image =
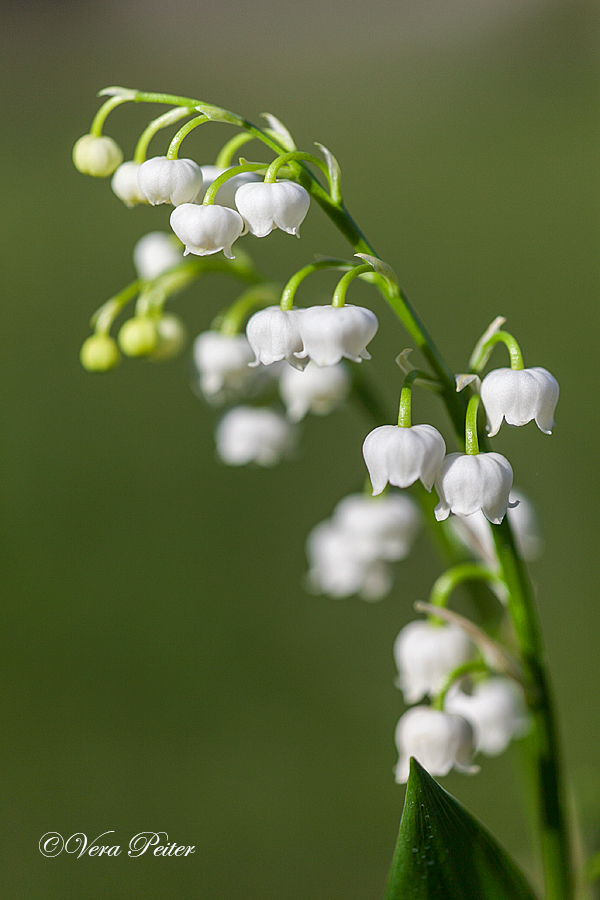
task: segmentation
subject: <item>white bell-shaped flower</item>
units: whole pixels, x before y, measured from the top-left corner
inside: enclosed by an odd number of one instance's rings
[[[392,493],[377,499],[358,493],[347,496],[337,504],[332,517],[333,522],[348,538],[350,542],[360,546],[360,555],[364,558],[380,559],[393,561],[406,558],[409,554],[422,525],[422,515],[420,509],[412,498],[406,495]]]
[[[366,346],[376,334],[378,327],[377,317],[370,309],[349,305],[338,307],[325,305],[310,307],[302,310],[302,316],[299,323],[300,334],[305,348],[296,354],[300,358],[308,357],[319,366],[335,365],[344,357],[360,363],[362,359],[372,359]]]
[[[172,235],[165,232],[154,231],[147,234],[138,240],[133,251],[133,259],[135,268],[139,277],[144,280],[152,280],[182,262],[181,244]]]
[[[250,172],[236,174],[228,179],[218,190],[215,199],[215,204],[235,209],[235,195],[237,190],[244,184],[255,183],[260,180],[260,176]],[[195,199],[196,203],[200,204],[206,192],[211,185],[220,175],[224,173],[227,169],[211,165],[205,165],[201,167],[203,182],[202,189]]]
[[[536,561],[543,553],[544,543],[540,530],[539,520],[533,504],[519,491],[513,489],[510,493],[509,503],[518,505],[509,505],[507,515],[514,535],[517,548],[521,557],[528,562]],[[498,564],[493,539],[489,524],[481,511],[465,517],[451,517],[450,522],[452,529],[460,540],[489,565],[495,568]]]
[[[261,466],[270,467],[278,463],[280,459],[291,454],[295,446],[296,438],[295,427],[283,416],[269,409],[238,406],[228,411],[221,419],[216,430],[216,439],[217,451],[222,461],[229,465],[239,466],[254,462]]]
[[[118,198],[122,200],[124,204],[130,208],[140,204],[145,204],[149,202],[141,191],[138,182],[138,173],[141,165],[132,161],[126,161],[119,166],[114,173],[111,182],[111,186],[113,191]]]
[[[189,159],[168,159],[163,156],[149,159],[142,163],[138,172],[138,184],[141,192],[151,205],[170,203],[176,207],[193,201],[202,188],[202,172],[197,163]]]
[[[253,353],[245,335],[241,334],[231,335],[216,331],[206,331],[196,337],[193,347],[193,359],[199,374],[201,392],[210,400],[228,391],[240,391],[254,373],[247,367],[253,358]]]
[[[123,161],[123,154],[117,143],[110,136],[86,134],[77,140],[73,149],[73,161],[76,168],[84,174],[99,177],[106,177],[112,174]]]
[[[397,783],[405,783],[408,779],[410,768],[410,758],[414,757],[432,776],[445,776],[453,767],[459,771],[470,774],[478,771],[478,767],[472,765],[473,743],[473,729],[469,722],[461,716],[422,706],[410,708],[399,720],[395,733],[395,742],[400,757],[395,768],[395,779]]]
[[[503,752],[512,739],[524,736],[530,725],[530,719],[527,712],[522,688],[512,679],[498,676],[489,678],[476,684],[471,694],[465,693],[458,683],[452,686],[445,697],[444,708],[447,712],[461,715],[471,723],[474,731],[475,749],[487,755],[494,756]]]
[[[500,524],[506,514],[513,477],[512,467],[506,458],[499,454],[491,452],[474,454],[453,453],[446,456],[435,480],[436,490],[440,499],[435,509],[435,516],[438,521],[444,520],[452,513],[461,516],[468,516],[480,509],[491,524]]]
[[[404,489],[420,479],[426,489],[430,492],[446,452],[446,447],[443,437],[433,426],[425,424],[408,427],[386,425],[378,427],[368,434],[363,445],[363,455],[372,483],[374,496],[380,494],[388,483]]]
[[[349,397],[351,378],[347,367],[342,363],[322,369],[310,362],[303,371],[287,366],[283,368],[279,382],[280,393],[291,421],[298,422],[309,412],[319,415],[327,415],[342,404]]]
[[[559,386],[557,381],[545,368],[534,367],[529,369],[514,370],[507,368],[496,369],[488,373],[482,381],[481,390],[481,398],[487,414],[489,435],[494,436],[500,428],[503,418],[509,425],[522,426],[533,419],[544,434],[551,434],[554,423],[554,413],[559,397]]]
[[[298,353],[302,350],[303,344],[299,328],[299,320],[304,314],[304,310],[282,310],[280,306],[270,306],[255,313],[248,321],[246,331],[248,340],[256,357],[250,366],[269,365],[277,361],[285,360],[296,369],[303,370],[308,361],[298,359]]]
[[[459,666],[468,661],[473,655],[474,649],[473,645],[463,630],[454,624],[446,625],[437,625],[428,620],[417,620],[411,622],[402,629],[395,640],[393,651],[399,674],[397,686],[402,690],[406,704],[414,704],[427,695],[434,696],[441,690],[447,677]],[[452,712],[460,712],[460,710],[448,710]]]
[[[278,228],[290,234],[300,235],[298,230],[308,211],[310,203],[309,193],[301,186],[290,180],[272,183],[259,183],[242,185],[235,194],[235,205],[247,224],[248,230],[257,237],[267,236],[274,228]]]
[[[306,549],[309,565],[307,580],[309,589],[316,593],[324,593],[335,598],[344,598],[357,594],[366,601],[376,601],[382,599],[392,588],[392,575],[389,565],[381,559],[375,559],[365,551],[364,543],[356,541],[344,530],[328,519],[314,527],[308,535]]]
[[[185,246],[184,255],[193,254],[201,256],[214,254],[222,250],[227,258],[233,259],[232,244],[243,232],[243,221],[237,212],[228,208],[214,205],[198,205],[191,203],[182,203],[171,213],[170,222],[173,231]]]

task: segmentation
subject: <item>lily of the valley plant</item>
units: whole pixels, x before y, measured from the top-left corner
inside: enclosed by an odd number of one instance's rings
[[[533,797],[546,900],[571,900],[575,879],[556,723],[537,613],[524,560],[534,558],[542,549],[531,502],[514,489],[512,464],[492,444],[503,423],[519,427],[533,420],[545,434],[551,434],[559,391],[557,381],[544,367],[525,368],[520,347],[499,316],[477,343],[461,374],[452,372],[407,300],[388,261],[382,261],[350,215],[342,199],[340,167],[331,152],[318,143],[319,155],[298,150],[288,130],[270,114],[262,128],[237,115],[196,99],[115,87],[99,92],[105,99],[88,133],[75,144],[73,159],[80,173],[111,178],[113,192],[126,206],[171,204],[170,232],[156,232],[149,207],[149,233],[133,248],[137,278],[101,306],[92,318],[93,332],[81,348],[81,362],[88,371],[108,371],[124,356],[168,359],[186,344],[183,323],[165,306],[209,271],[223,274],[241,285],[239,297],[196,337],[193,346],[197,393],[222,410],[216,424],[216,450],[224,464],[272,466],[293,455],[299,439],[299,422],[308,414],[326,415],[352,399],[364,406],[375,427],[364,437],[365,491],[342,497],[328,520],[316,524],[306,541],[308,559],[307,590],[340,598],[355,595],[374,602],[393,590],[397,561],[406,559],[424,522],[438,533],[446,567],[433,584],[427,602],[416,605],[424,615],[405,626],[394,641],[399,690],[408,707],[394,728],[398,754],[394,780],[409,783],[409,794],[432,784],[421,772],[442,778],[453,768],[471,775],[514,740],[527,734],[526,750],[535,776]],[[408,801],[386,896],[390,900],[413,897],[443,897],[504,898],[534,895],[496,844],[487,856],[476,849],[493,841],[478,823],[469,825],[473,846],[467,893],[456,893],[446,875],[454,854],[471,853],[468,839],[462,846],[444,845],[444,824],[431,815],[432,838],[407,865],[402,845],[415,814]],[[424,360],[421,370],[411,367],[406,350],[397,359],[403,373],[398,418],[389,421],[361,379],[379,323],[372,309],[345,302],[357,277],[385,299]],[[315,215],[318,206],[348,242],[348,258],[302,259],[302,242],[296,244],[300,264],[281,287],[256,271],[250,256],[253,242],[278,229],[296,238],[307,215]],[[115,141],[102,133],[110,111],[127,101],[168,107],[149,122],[127,162]],[[233,125],[216,160],[181,158],[185,137],[198,126]],[[329,304],[305,307],[295,303],[299,284],[332,269],[339,278]],[[413,423],[413,396],[418,389],[434,390],[447,415],[439,424]],[[477,624],[455,613],[449,603],[459,584],[470,590],[479,615]],[[166,155],[150,155],[149,147],[163,129],[171,129]],[[484,372],[495,351],[509,353],[510,367]],[[482,583],[495,595],[496,608],[480,603]],[[235,157],[251,140],[258,162]],[[498,858],[506,880],[494,881]],[[129,304],[135,304],[129,319],[122,316]],[[428,870],[414,869],[425,858]]]

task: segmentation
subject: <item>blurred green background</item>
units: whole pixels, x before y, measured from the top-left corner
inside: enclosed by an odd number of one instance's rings
[[[502,314],[521,343],[527,364],[547,366],[562,383],[555,434],[549,439],[534,428],[502,430],[493,446],[512,461],[516,484],[536,502],[544,523],[546,556],[533,566],[571,780],[592,849],[600,841],[598,551],[598,107],[600,18],[595,0],[374,0],[370,3],[224,2],[220,7],[182,2],[5,3],[1,14],[3,207],[3,487],[0,547],[3,555],[1,856],[7,900],[122,897],[269,900],[371,900],[381,895],[402,809],[403,790],[393,783],[393,730],[403,707],[393,681],[392,641],[442,568],[424,540],[399,570],[395,591],[379,604],[310,596],[303,591],[305,535],[344,495],[362,486],[361,441],[372,424],[356,409],[305,422],[301,454],[273,471],[226,468],[214,458],[214,414],[189,390],[189,353],[165,365],[127,362],[105,377],[82,371],[77,358],[93,310],[133,277],[131,249],[142,233],[167,227],[168,209],[124,209],[105,182],[80,176],[71,165],[71,148],[97,111],[96,91],[110,83],[201,97],[254,119],[267,109],[284,121],[304,150],[319,140],[334,152],[343,168],[346,203],[383,258],[392,264],[453,369],[463,371],[473,344],[494,316]],[[536,870],[517,748],[497,759],[484,759],[478,777],[450,776],[443,783],[491,828],[535,879]],[[99,834],[109,829],[122,847],[138,832],[165,830],[171,840],[196,846],[187,859],[41,857],[37,843],[44,832]],[[258,266],[282,281],[318,253],[337,255],[348,251],[316,207],[304,225],[301,242],[278,233],[251,246]],[[372,303],[381,321],[368,371],[379,381],[392,421],[400,381],[393,357],[411,342],[367,286],[357,285],[352,302]],[[235,284],[213,277],[182,296],[174,307],[195,335],[237,294]],[[124,106],[111,115],[107,129],[131,155],[137,135],[156,108]],[[186,152],[209,163],[231,130],[211,125],[188,137]],[[449,439],[451,430],[434,401],[418,395],[416,421],[431,415]],[[315,301],[324,299],[328,283],[314,279]]]

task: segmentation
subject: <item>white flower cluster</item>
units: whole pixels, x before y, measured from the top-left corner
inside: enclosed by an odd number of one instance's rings
[[[443,709],[423,705],[411,707],[399,720],[395,736],[399,759],[395,769],[396,782],[403,783],[408,779],[410,757],[414,756],[432,775],[443,776],[453,768],[465,772],[478,771],[472,764],[472,756],[478,752],[492,756],[504,752],[511,740],[525,734],[530,723],[526,710],[522,688],[512,679],[502,676],[486,677],[476,680],[464,678],[451,685],[444,696]],[[394,644],[394,654],[399,673],[397,685],[403,692],[407,704],[417,703],[427,696],[434,698],[446,685],[453,672],[473,658],[475,650],[468,637],[458,626],[435,624],[429,621],[420,620],[411,622],[401,630]]]
[[[392,562],[402,560],[408,556],[422,525],[422,516],[416,503],[408,495],[390,494],[376,500],[363,494],[351,494],[338,503],[331,518],[316,525],[308,536],[306,548],[309,562],[308,586],[314,592],[341,598],[356,594],[369,601],[379,600],[389,592],[393,583]]]

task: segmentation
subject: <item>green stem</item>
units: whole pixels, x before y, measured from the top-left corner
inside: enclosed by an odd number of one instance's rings
[[[521,659],[528,684],[527,697],[534,724],[530,740],[532,760],[535,771],[535,783],[541,850],[546,891],[545,900],[569,900],[573,895],[573,882],[571,868],[571,844],[563,785],[561,756],[549,677],[546,668],[546,655],[537,611],[530,583],[524,565],[517,552],[507,516],[500,525],[492,527],[497,556],[502,567],[503,577],[509,591],[509,611],[521,651]]]
[[[329,168],[326,163],[312,154],[299,151],[291,151],[280,156],[270,164],[264,179],[265,183],[275,183],[279,169],[291,162],[298,162],[300,161],[309,162],[321,169],[326,176],[330,185],[330,191],[332,186],[330,180]]]
[[[479,452],[479,447],[477,423],[477,417],[480,401],[479,395],[475,394],[470,399],[468,404],[465,425],[465,452],[469,455],[477,455]]]
[[[450,595],[458,586],[466,581],[482,581],[494,587],[506,588],[504,580],[495,573],[486,567],[475,563],[468,562],[454,566],[442,574],[435,582],[430,592],[429,603],[436,606],[446,607]]]
[[[478,658],[469,661],[455,668],[447,677],[442,687],[439,692],[433,700],[431,705],[433,709],[443,710],[445,698],[449,690],[456,681],[467,675],[477,673],[486,673],[488,669],[483,659]]]
[[[259,171],[264,169],[264,164],[245,163],[237,166],[228,168],[225,172],[221,173],[210,185],[205,194],[203,200],[203,205],[213,205],[215,200],[216,193],[222,185],[235,176],[242,173]]]
[[[254,286],[243,292],[227,310],[216,317],[211,324],[211,330],[217,330],[227,335],[235,335],[241,332],[243,324],[249,313],[258,308],[263,308],[269,305],[276,305],[279,294],[279,285],[272,283],[265,283]]]
[[[199,116],[195,117],[184,124],[174,136],[169,146],[166,156],[167,160],[176,160],[178,157],[179,148],[184,138],[194,129],[210,120],[204,115]]]
[[[373,272],[372,266],[368,264],[354,267],[340,279],[334,291],[331,306],[338,308],[345,306],[345,297],[349,286],[354,279],[367,273],[372,276]]]
[[[407,374],[403,382],[399,404],[398,417],[398,426],[410,428],[412,423],[411,414],[412,386],[414,382],[419,376],[418,370],[414,370]]]
[[[118,106],[127,101],[127,97],[114,96],[105,102],[100,108],[96,114],[92,122],[89,133],[97,137],[101,136],[104,123],[109,113]]]
[[[300,284],[306,277],[314,272],[327,268],[342,269],[353,268],[353,264],[343,260],[331,259],[317,261],[307,265],[297,272],[290,278],[285,286],[281,296],[280,303],[281,309],[287,311],[293,309],[295,294]]]
[[[222,148],[217,157],[215,164],[218,168],[226,169],[230,166],[233,156],[239,148],[255,138],[254,136],[245,132],[240,132],[232,137]]]
[[[158,131],[173,124],[182,118],[193,113],[195,109],[188,107],[186,108],[176,107],[151,121],[141,135],[136,146],[133,158],[133,161],[139,164],[143,163],[146,158],[147,149],[151,139]]]
[[[497,331],[479,348],[477,353],[473,356],[470,362],[470,367],[472,371],[479,373],[486,363],[491,350],[496,344],[500,342],[504,343],[509,351],[512,370],[522,370],[524,367],[523,357],[519,346],[515,338],[509,333],[505,331]]]

